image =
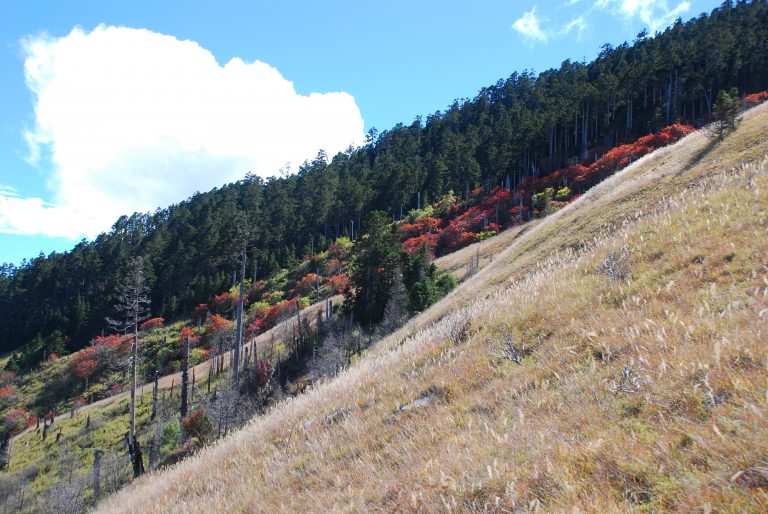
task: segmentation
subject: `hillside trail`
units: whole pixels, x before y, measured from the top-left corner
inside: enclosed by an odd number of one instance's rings
[[[257,351],[274,340],[279,341],[286,331],[291,330],[296,322],[296,316],[291,317],[279,323],[274,327],[250,340],[242,346],[252,352],[255,345]],[[86,405],[76,410],[78,414],[90,409],[112,405],[130,396],[130,389]],[[162,376],[158,380],[158,389],[169,389],[173,386],[180,386],[182,371]],[[314,324],[317,319],[317,315],[322,312],[328,299],[326,298],[300,311],[302,317],[309,316],[310,322]],[[195,377],[206,377],[213,360],[209,359],[189,369],[190,376],[194,372]],[[152,394],[153,382],[151,381],[136,387],[136,397],[146,394]],[[334,305],[340,304],[343,300],[343,295],[336,295],[330,298]],[[13,437],[13,440],[36,429],[33,425]],[[72,416],[67,412],[54,417],[54,422]],[[224,358],[223,369],[229,368],[232,360]]]

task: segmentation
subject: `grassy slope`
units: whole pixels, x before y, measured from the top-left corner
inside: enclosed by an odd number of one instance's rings
[[[129,390],[120,393],[79,408],[74,414],[64,413],[58,416],[46,440],[42,441],[42,429],[33,426],[15,437],[12,444],[9,474],[31,469],[37,470],[28,486],[27,496],[34,501],[36,495],[46,492],[61,477],[65,466],[72,466],[76,469],[90,470],[93,463],[93,449],[97,448],[110,453],[125,453],[123,438],[129,424]],[[152,389],[154,384],[148,383],[138,388],[137,427],[140,442],[146,450],[151,436],[146,430],[150,422]],[[256,344],[258,352],[266,352],[273,341],[279,347],[282,343],[283,333],[292,327],[295,322],[293,318],[279,324],[267,332],[256,337],[246,345],[250,349]],[[158,384],[160,391],[174,387],[173,396],[160,393],[168,405],[160,407],[176,411],[180,403],[181,372],[161,377]],[[206,361],[194,367],[198,387],[204,392],[210,361]],[[324,306],[324,301],[302,310],[302,316],[310,316],[312,320]],[[334,303],[341,303],[342,297],[338,295],[331,298]],[[225,358],[223,368],[228,369],[231,363]],[[90,416],[92,425],[86,429],[86,419]],[[58,443],[55,439],[59,430],[62,434]],[[192,396],[193,406],[197,399]]]
[[[390,339],[384,341],[340,377],[282,405],[238,433],[164,473],[146,477],[102,504],[102,511],[212,511],[339,510],[424,511],[518,509],[613,511],[641,507],[654,510],[765,510],[768,506],[768,441],[765,334],[768,317],[768,161],[768,108],[752,111],[737,132],[721,143],[711,143],[700,133],[637,162],[566,209],[532,227],[483,270]],[[627,281],[616,281],[594,272],[610,252],[625,252],[631,274]],[[526,356],[520,365],[495,357],[497,345],[511,337],[526,344]],[[401,411],[400,407],[425,396],[433,400],[424,407]],[[635,393],[616,390],[626,369]]]

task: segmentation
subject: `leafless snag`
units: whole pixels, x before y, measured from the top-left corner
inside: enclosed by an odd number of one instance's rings
[[[500,342],[495,347],[492,353],[493,357],[500,360],[509,360],[517,364],[521,364],[526,354],[526,349],[524,340],[518,341],[515,335],[506,331]]]
[[[148,296],[149,289],[144,271],[145,257],[136,257],[131,262],[124,278],[117,290],[117,302],[114,307],[117,317],[113,319],[107,319],[108,324],[119,332],[123,333],[129,330],[133,330],[133,337],[130,360],[130,422],[127,443],[133,464],[134,476],[137,477],[144,473],[144,467],[139,444],[136,435],[135,413],[138,355],[139,331],[139,324],[148,318],[150,313],[150,300]]]
[[[618,383],[614,380],[609,381],[609,386],[613,392],[635,393],[641,390],[644,378],[634,372],[632,364],[627,364],[623,370]]]
[[[629,277],[630,271],[628,261],[628,256],[626,248],[622,248],[619,252],[611,251],[606,257],[600,265],[596,268],[595,273],[606,276],[611,279],[619,281],[624,281]]]

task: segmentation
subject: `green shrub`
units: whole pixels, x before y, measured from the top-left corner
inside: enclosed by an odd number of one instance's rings
[[[180,423],[176,419],[164,425],[161,438],[161,446],[160,451],[164,454],[170,453],[174,449],[182,442],[182,432]]]
[[[436,284],[440,291],[443,296],[447,294],[456,287],[458,283],[456,279],[452,274],[448,273],[441,273],[437,279]]]
[[[556,201],[565,201],[567,200],[571,197],[572,191],[566,186],[557,191],[554,197]]]
[[[532,203],[534,210],[540,213],[545,213],[547,209],[549,203],[552,199],[554,193],[554,189],[550,187],[539,193],[534,194],[532,198]]]
[[[431,217],[435,216],[435,210],[430,204],[421,209],[413,209],[408,212],[407,219],[408,223],[416,223],[420,219],[424,217]]]
[[[252,303],[249,307],[247,312],[249,316],[253,316],[257,314],[260,310],[267,309],[271,306],[269,302],[265,301],[257,301]]]
[[[190,351],[189,362],[191,366],[195,366],[199,364],[205,360],[207,356],[206,350],[202,348],[195,348]]]
[[[490,230],[488,231],[484,231],[480,232],[475,235],[477,240],[478,241],[482,241],[496,235],[496,231],[494,230]]]

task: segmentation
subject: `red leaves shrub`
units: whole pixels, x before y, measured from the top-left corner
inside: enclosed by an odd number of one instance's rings
[[[213,425],[205,411],[200,406],[192,411],[185,417],[182,419],[181,424],[182,428],[187,435],[191,437],[195,437],[202,441],[206,439],[213,430]]]
[[[419,219],[419,220],[412,224],[405,223],[400,226],[400,230],[406,238],[411,238],[432,232],[437,233],[444,223],[440,218],[426,216]]]
[[[250,339],[256,336],[264,331],[264,318],[256,318],[248,324],[245,330],[245,338]]]
[[[327,280],[326,285],[329,290],[339,294],[343,293],[351,287],[351,283],[349,278],[344,274],[339,273],[333,276]]]
[[[275,326],[282,321],[294,315],[297,311],[298,299],[296,298],[290,300],[281,302],[269,308],[265,314],[264,319],[264,329],[267,330]]]
[[[188,337],[191,347],[197,344],[200,338],[196,330],[188,326],[184,326],[179,333],[178,341],[180,345],[184,344]]]
[[[73,368],[75,373],[79,378],[83,379],[87,379],[94,375],[99,368],[99,364],[96,360],[88,358],[81,358],[76,360],[73,364]]]
[[[295,314],[298,304],[298,297],[291,300],[280,302],[272,306],[260,309],[256,314],[255,319],[250,322],[246,327],[245,332],[245,337],[249,339],[272,328],[282,321]]]
[[[11,385],[6,385],[8,386],[0,387],[0,409],[8,407],[13,404],[17,402],[17,396],[15,388]]]
[[[11,434],[14,435],[20,432],[29,426],[34,422],[34,418],[22,407],[17,407],[19,408],[9,409],[3,416],[3,424],[6,430],[10,431]]]
[[[239,288],[236,287],[235,292],[226,291],[214,296],[213,301],[211,304],[211,311],[218,314],[224,314],[233,312],[239,300]],[[243,300],[244,305],[248,305],[248,296],[246,294]]]
[[[225,291],[219,295],[215,295],[211,304],[211,308],[214,313],[223,313],[230,312],[233,308],[234,303],[232,298],[229,292]]]
[[[298,282],[294,290],[294,293],[299,296],[305,296],[315,290],[320,278],[316,273],[309,273],[301,278]]]
[[[261,388],[262,387],[266,386],[271,379],[273,374],[273,368],[272,363],[268,360],[259,360],[255,363],[254,370],[254,379],[255,385]]]
[[[435,233],[436,234],[423,234],[419,236],[410,238],[403,242],[402,246],[403,250],[412,254],[418,253],[426,246],[429,250],[430,254],[434,257],[438,242],[439,235]]]
[[[339,242],[334,242],[329,246],[327,251],[327,255],[329,259],[335,259],[342,262],[346,255],[346,252],[343,246]]]
[[[0,371],[0,385],[8,385],[12,383],[16,376],[16,373],[12,371]]]
[[[132,340],[132,335],[122,336],[115,334],[104,337],[97,336],[92,343],[90,348],[94,348],[95,355],[98,356],[101,363],[110,358],[111,352],[116,352],[121,355],[127,355],[130,351]]]
[[[657,149],[671,144],[693,132],[695,128],[687,125],[673,124],[654,134],[650,134],[640,138],[633,143],[620,145],[611,149],[593,163],[587,167],[579,165],[573,166],[567,169],[565,175],[572,180],[573,189],[583,192],[608,176],[627,166],[629,163]]]
[[[522,180],[517,190],[512,191],[498,186],[487,192],[482,188],[476,188],[471,192],[467,201],[456,203],[446,210],[442,218],[424,217],[414,224],[401,224],[400,229],[403,236],[403,250],[412,253],[420,251],[426,243],[432,253],[445,253],[462,248],[493,232],[497,232],[503,227],[526,221],[530,216],[532,194],[551,188],[557,190],[566,184],[576,194],[565,202],[552,202],[553,207],[560,207],[578,198],[579,194],[626,166],[631,162],[657,149],[671,144],[694,131],[694,127],[675,123],[657,133],[644,136],[631,143],[617,146],[606,151],[602,148],[590,149],[590,155],[603,155],[590,164],[578,164],[556,170],[545,177],[527,177]],[[748,96],[744,101],[755,102],[768,100],[768,92]],[[428,236],[431,229],[433,237]]]
[[[157,318],[152,318],[148,320],[143,323],[139,327],[141,331],[149,331],[153,330],[157,328],[163,328],[165,320],[161,317],[155,317]]]
[[[129,353],[132,342],[132,335],[122,337],[116,334],[103,337],[99,336],[92,341],[91,346],[87,347],[72,355],[69,364],[70,371],[80,378],[86,380],[99,373],[103,368],[107,364],[114,361],[117,357],[123,356]]]
[[[760,104],[768,100],[768,91],[763,91],[756,93],[752,94],[745,97],[742,101],[743,108],[750,108]]]
[[[204,320],[207,316],[209,308],[207,304],[198,304],[198,305],[194,310],[194,319],[197,320]]]
[[[328,260],[324,267],[326,274],[336,274],[341,273],[342,268],[341,261],[333,258]]]
[[[206,332],[212,333],[221,330],[225,330],[231,328],[232,322],[228,320],[221,315],[215,314],[208,319],[206,323]]]

